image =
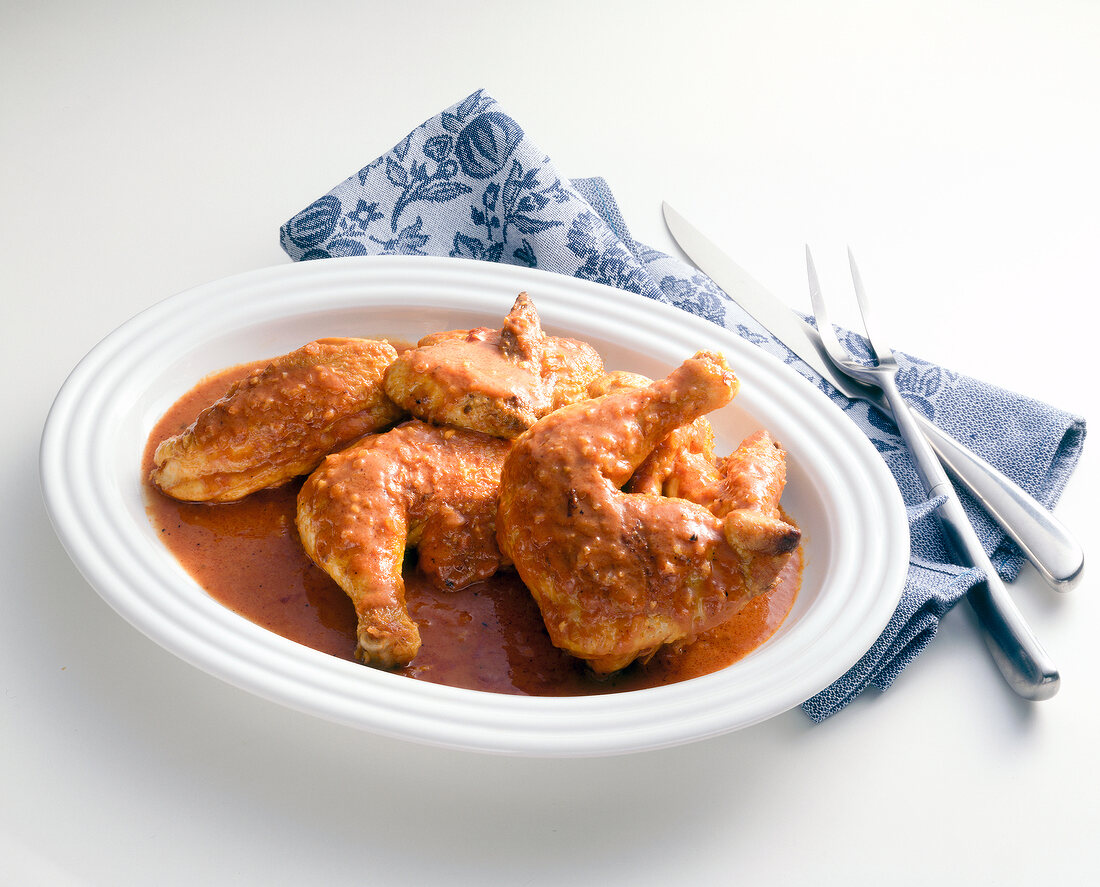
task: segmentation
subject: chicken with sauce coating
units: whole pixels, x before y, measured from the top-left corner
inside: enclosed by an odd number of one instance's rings
[[[326,455],[364,435],[392,424],[404,413],[384,392],[382,377],[398,353],[388,342],[356,338],[327,338],[317,340],[277,359],[233,385],[223,397],[202,411],[190,428],[163,441],[156,449],[151,479],[166,494],[184,502],[230,502],[313,471]]]
[[[588,385],[602,373],[602,360],[593,347],[581,341],[545,335],[531,298],[525,292],[518,295],[500,330],[481,328],[436,333],[422,338],[416,348],[403,352],[386,373],[385,385],[388,395],[411,414],[427,422],[475,430],[503,438],[514,438],[553,410],[587,396]]]
[[[651,655],[663,645],[684,642],[729,618],[754,596],[769,589],[801,535],[778,514],[778,493],[782,488],[782,452],[772,445],[758,467],[769,482],[745,484],[748,493],[740,499],[729,495],[722,514],[683,498],[621,491],[634,472],[673,431],[730,402],[739,383],[720,355],[701,352],[661,380],[645,387],[623,386],[623,390],[564,407],[541,420],[517,440],[503,467],[498,525],[500,545],[537,601],[553,644],[584,660],[598,673],[610,673]],[[761,457],[754,444],[732,464],[745,469]],[[769,495],[753,498],[751,490],[767,489]]]
[[[358,619],[356,655],[367,664],[390,668],[410,663],[421,646],[420,632],[407,611],[402,570],[406,549],[418,548],[418,567],[439,588],[457,589],[490,576],[505,562],[496,542],[495,527],[501,468],[511,442],[477,432],[434,426],[412,419],[383,434],[372,435],[327,459],[304,483],[297,500],[297,526],[305,551],[350,597]]]

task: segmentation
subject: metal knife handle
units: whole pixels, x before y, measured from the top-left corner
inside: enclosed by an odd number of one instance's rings
[[[916,422],[941,461],[955,479],[971,493],[982,507],[1015,542],[1044,579],[1059,592],[1067,592],[1075,586],[1083,574],[1084,551],[1069,532],[1049,511],[1011,480],[937,427],[922,415],[914,411]]]
[[[909,408],[891,379],[882,379],[884,392],[892,407],[899,430],[909,447],[930,496],[946,495],[947,499],[936,511],[947,544],[961,564],[982,569],[986,578],[968,592],[967,599],[977,618],[983,637],[1000,671],[1015,692],[1026,699],[1037,701],[1051,698],[1059,688],[1060,676],[1047,653],[1025,622],[986,555],[951,483],[917,420],[917,413]]]

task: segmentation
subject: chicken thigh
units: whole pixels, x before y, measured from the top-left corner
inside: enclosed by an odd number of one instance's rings
[[[258,490],[278,485],[313,470],[329,452],[396,421],[403,413],[383,391],[383,374],[398,354],[387,342],[354,338],[319,339],[279,358],[233,385],[223,397],[202,411],[191,427],[159,444],[155,452],[151,480],[165,493],[182,501],[234,502]]]
[[[387,667],[409,664],[420,648],[420,634],[406,607],[402,567],[406,548],[418,547],[418,566],[438,588],[456,589],[490,576],[505,562],[494,538],[500,473],[510,442],[472,431],[434,426],[412,419],[383,434],[371,435],[340,453],[329,456],[307,480],[298,496],[296,522],[305,550],[349,595],[358,617],[358,657],[368,664]]]
[[[602,373],[602,358],[588,343],[545,335],[533,304],[526,293],[520,293],[500,330],[481,328],[436,333],[421,339],[416,348],[403,352],[386,373],[385,386],[390,397],[414,416],[428,422],[466,428],[505,438],[513,438],[552,410],[585,397],[589,383]]]
[[[690,500],[647,493],[624,493],[621,488],[661,441],[674,430],[731,401],[739,383],[721,356],[701,351],[662,380],[564,407],[543,419],[518,438],[503,467],[497,528],[500,545],[537,601],[553,644],[588,662],[595,673],[610,673],[652,655],[661,645],[691,641],[698,633],[725,621],[754,596],[768,590],[800,538],[799,531],[775,515],[770,504],[740,501],[731,494],[724,516]],[[777,472],[774,458],[761,473]]]

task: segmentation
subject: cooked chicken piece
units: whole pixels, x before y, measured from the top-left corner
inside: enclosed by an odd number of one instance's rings
[[[588,662],[596,673],[609,673],[653,654],[661,645],[683,642],[729,618],[749,600],[771,587],[783,562],[797,546],[800,532],[774,515],[775,502],[740,504],[731,497],[724,517],[687,499],[620,491],[637,468],[672,431],[729,402],[739,385],[721,355],[701,352],[660,381],[567,406],[547,416],[518,438],[503,467],[497,529],[499,542],[538,603],[553,644]],[[760,474],[778,471],[771,452],[769,465]],[[738,462],[753,463],[748,450]]]
[[[701,459],[681,460],[666,487],[676,490],[665,495],[679,495],[706,507],[723,521],[726,538],[747,563],[752,585],[768,589],[790,557],[790,550],[774,544],[776,538],[781,538],[791,529],[780,507],[780,500],[786,481],[786,453],[767,431],[761,430],[746,437],[734,453],[715,462],[713,469]],[[794,538],[795,546],[800,539],[799,533]]]
[[[520,293],[500,330],[479,328],[431,334],[400,356],[388,370],[385,382],[387,394],[414,416],[428,422],[466,428],[505,438],[514,438],[548,412],[587,396],[588,384],[602,373],[602,358],[589,344],[575,340],[544,335],[534,306],[526,293]]]
[[[786,479],[786,453],[767,431],[760,430],[746,437],[736,451],[724,459],[718,459],[716,467],[718,481],[711,498],[693,500],[705,505],[721,518],[735,510],[755,510],[774,517],[781,517],[780,502]]]
[[[306,552],[349,594],[358,618],[358,657],[368,664],[389,667],[410,663],[420,648],[420,634],[406,607],[402,567],[406,548],[419,548],[418,567],[440,588],[456,589],[490,576],[505,562],[496,544],[495,529],[500,473],[510,442],[476,432],[436,427],[413,419],[383,434],[371,435],[340,453],[329,456],[304,484],[297,501],[297,527]]]
[[[625,489],[632,493],[647,493],[682,498],[709,507],[715,485],[720,482],[715,455],[715,436],[710,422],[704,417],[699,417],[691,423],[675,430],[658,444],[632,477]]]
[[[167,494],[183,501],[230,502],[312,471],[328,453],[398,420],[403,411],[387,397],[383,388],[383,373],[396,357],[396,350],[386,342],[352,338],[319,339],[254,371],[198,416],[190,428],[162,442],[155,451],[151,480]]]
[[[633,474],[624,488],[628,493],[646,493],[686,499],[707,508],[719,518],[725,518],[734,511],[741,512],[727,519],[727,540],[745,556],[754,538],[763,550],[768,547],[773,533],[786,531],[777,522],[786,526],[779,504],[786,477],[786,453],[767,431],[758,431],[744,439],[738,449],[728,457],[716,458],[714,429],[704,415],[690,423],[674,430],[658,444]],[[605,376],[589,385],[591,397],[651,385],[653,380],[638,374],[620,371]],[[753,569],[759,577],[757,585],[768,585],[787,560],[789,552],[779,552],[773,561],[762,549],[754,554]]]

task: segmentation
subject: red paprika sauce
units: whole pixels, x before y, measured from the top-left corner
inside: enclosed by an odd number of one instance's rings
[[[792,607],[801,583],[802,555],[801,548],[782,573],[773,590],[754,599],[726,623],[706,633],[681,650],[663,649],[644,665],[636,664],[608,678],[595,679],[581,662],[552,646],[535,602],[512,569],[458,591],[440,591],[427,582],[415,567],[415,551],[408,554],[404,573],[408,610],[420,629],[423,645],[412,663],[396,671],[410,678],[469,689],[521,695],[570,696],[618,692],[668,684],[718,671],[748,654],[774,634]],[[244,376],[252,366],[235,367],[207,377],[175,403],[150,433],[143,461],[149,519],[180,564],[209,595],[243,617],[290,640],[334,656],[355,661],[356,619],[352,604],[340,587],[304,553],[295,526],[296,497],[303,479],[254,494],[237,503],[212,505],[177,502],[161,493],[148,479],[158,442],[187,428],[202,408],[221,396],[233,381]]]

